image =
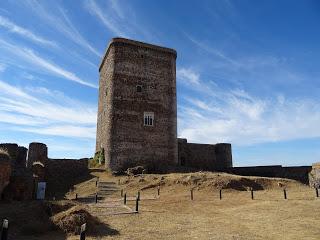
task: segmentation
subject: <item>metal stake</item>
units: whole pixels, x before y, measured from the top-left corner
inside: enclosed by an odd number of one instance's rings
[[[82,225],[81,224],[80,238],[80,240],[85,240],[86,238],[86,223]]]
[[[135,208],[137,214],[139,211],[139,200],[137,196],[136,201],[136,210]]]
[[[1,235],[1,240],[7,240],[8,238],[8,237],[9,221],[6,219],[3,220]]]
[[[286,189],[283,189],[284,197],[284,199],[287,199],[287,196]]]

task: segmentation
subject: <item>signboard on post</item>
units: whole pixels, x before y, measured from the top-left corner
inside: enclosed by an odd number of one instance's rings
[[[45,198],[46,182],[39,182],[37,188],[37,199],[40,200],[44,200]]]

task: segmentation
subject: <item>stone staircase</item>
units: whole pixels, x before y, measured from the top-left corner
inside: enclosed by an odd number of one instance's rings
[[[98,182],[98,192],[97,190],[98,196],[98,200],[104,200],[109,196],[116,192],[120,191],[120,190],[115,182]]]
[[[98,182],[97,190],[98,198],[98,203],[95,203],[95,195],[92,195],[92,200],[88,205],[90,213],[93,215],[101,218],[102,217],[110,215],[125,214],[129,214],[134,213],[134,211],[123,203],[123,201],[120,196],[120,190],[115,182],[105,182],[99,181],[101,182]],[[115,193],[115,192],[119,192],[119,198],[111,198],[111,195]]]
[[[105,182],[101,181],[103,182],[98,182],[98,184],[96,192],[85,197],[78,196],[78,201],[86,204],[95,203],[96,194],[97,192],[98,196],[98,202],[105,201],[106,199],[107,198],[114,193],[120,191],[116,183],[114,182]],[[95,180],[94,183],[95,185]],[[119,195],[120,197],[120,194]]]

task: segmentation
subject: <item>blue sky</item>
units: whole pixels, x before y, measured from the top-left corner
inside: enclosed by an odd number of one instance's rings
[[[320,1],[231,1],[226,0],[212,1],[172,1],[126,0],[42,1],[25,0],[21,1],[1,0],[0,5],[0,142],[15,142],[26,146],[34,140],[48,144],[50,157],[88,157],[93,155],[95,142],[98,83],[98,66],[110,38],[119,36],[166,46],[177,50],[178,125],[178,136],[188,138],[189,142],[209,143],[232,142],[234,164],[238,166],[278,164],[287,165],[307,165],[320,160],[320,60]]]

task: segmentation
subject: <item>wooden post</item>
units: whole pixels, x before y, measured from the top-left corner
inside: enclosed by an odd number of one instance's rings
[[[78,199],[78,194],[76,193],[75,201],[76,200]]]
[[[157,191],[159,197],[160,195],[160,186],[158,186]]]
[[[85,240],[86,238],[86,223],[82,225],[81,224],[80,238],[80,240]]]
[[[284,199],[287,199],[287,196],[286,189],[283,189],[284,197]]]
[[[315,188],[316,194],[317,199],[319,196],[319,192],[317,187]]]
[[[135,208],[136,212],[137,214],[139,211],[139,200],[140,202],[139,197],[137,197],[136,200],[136,210]]]
[[[221,201],[222,198],[222,189],[220,189],[219,192],[219,197]]]
[[[253,189],[251,189],[251,199],[254,200],[254,196]]]
[[[191,196],[191,200],[193,200],[193,189],[190,190]]]
[[[96,187],[98,186],[98,181],[97,179],[95,183]]]
[[[1,240],[7,240],[8,238],[8,237],[9,221],[6,219],[3,220],[1,235]]]
[[[95,199],[95,203],[99,202],[98,201],[98,194],[96,192]]]
[[[127,198],[127,194],[125,192],[124,197],[124,203],[126,206]]]
[[[140,191],[138,191],[138,193],[137,198],[139,202],[140,200]]]

